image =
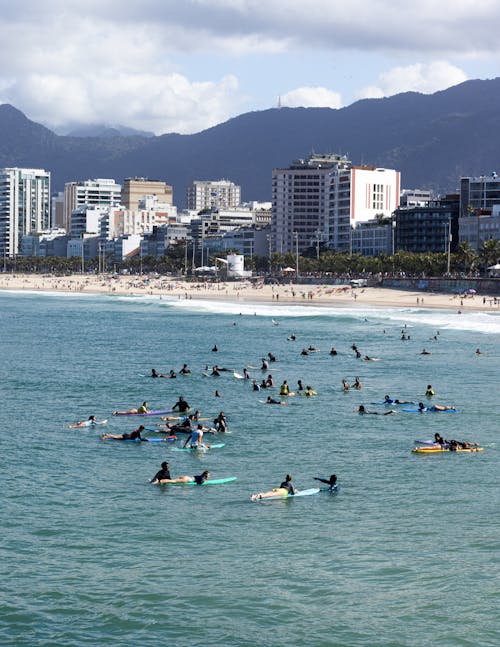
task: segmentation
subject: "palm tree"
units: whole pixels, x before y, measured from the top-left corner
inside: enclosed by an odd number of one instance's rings
[[[460,243],[454,255],[455,264],[461,269],[466,272],[470,272],[473,268],[475,263],[477,260],[477,254],[468,241],[464,241]]]
[[[479,259],[482,267],[485,271],[488,266],[496,264],[500,256],[500,241],[494,237],[483,242],[479,251]]]

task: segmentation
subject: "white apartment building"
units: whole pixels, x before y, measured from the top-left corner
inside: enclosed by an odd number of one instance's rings
[[[218,181],[194,181],[187,189],[187,209],[198,212],[204,209],[227,209],[237,207],[241,201],[241,187],[228,180],[220,180]]]
[[[332,249],[339,251],[349,251],[352,242],[351,231],[358,223],[366,222],[377,216],[389,216],[399,204],[400,184],[400,173],[396,170],[364,166],[353,166],[346,157],[334,154],[314,154],[303,160],[296,160],[288,169],[273,169],[273,207],[271,237],[272,251],[287,252],[302,252],[312,246],[323,242]]]
[[[107,208],[105,217],[101,220],[100,238],[110,239],[152,232],[154,227],[160,227],[164,225],[171,225],[177,223],[177,209],[174,205],[158,203],[156,196],[147,196],[139,201],[139,209],[135,210],[129,210],[122,207],[111,207]]]
[[[50,218],[50,172],[40,169],[18,168],[2,168],[0,172],[0,255],[4,257],[13,257],[21,251],[21,241],[23,236],[49,230],[51,225]]]
[[[120,205],[121,197],[121,185],[117,184],[114,179],[96,179],[92,180],[65,183],[63,214],[64,223],[60,223],[69,231],[72,212],[79,207],[84,205],[93,206],[116,206]]]

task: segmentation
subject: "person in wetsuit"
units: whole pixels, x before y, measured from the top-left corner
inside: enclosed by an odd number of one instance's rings
[[[184,400],[183,396],[179,396],[179,398],[177,402],[172,406],[172,410],[174,410],[178,409],[178,411],[182,413],[186,413],[190,408],[189,404]]]
[[[139,440],[142,442],[148,442],[148,439],[142,437],[141,434],[144,429],[144,425],[141,425],[139,428],[130,433],[125,433],[120,435],[108,434],[102,434],[101,438],[104,440],[108,439],[119,440]]]
[[[275,488],[269,491],[255,494],[254,493],[251,497],[252,500],[261,499],[272,497],[276,497],[296,494],[296,491],[291,482],[293,477],[289,474],[287,474],[284,481],[280,484],[279,488]]]
[[[152,483],[156,483],[162,480],[162,479],[166,479],[171,480],[171,475],[169,469],[169,463],[167,462],[162,462],[161,467],[161,468],[150,481]]]
[[[334,474],[332,474],[329,479],[325,479],[317,477],[313,477],[315,478],[313,479],[326,484],[329,486],[328,489],[331,493],[332,492],[337,489],[337,476]]]

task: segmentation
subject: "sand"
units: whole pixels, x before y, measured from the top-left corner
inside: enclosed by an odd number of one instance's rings
[[[193,283],[164,277],[152,278],[136,276],[119,276],[107,274],[95,275],[76,274],[62,277],[30,274],[0,274],[0,289],[7,290],[100,293],[122,295],[161,295],[172,298],[193,299],[214,299],[244,303],[270,302],[276,305],[313,305],[362,307],[367,306],[392,307],[416,307],[471,311],[500,311],[500,299],[488,296],[470,295],[464,296],[372,287],[366,288],[351,288],[347,286],[292,284],[284,286],[264,285],[262,281],[251,282],[208,283],[202,282]]]

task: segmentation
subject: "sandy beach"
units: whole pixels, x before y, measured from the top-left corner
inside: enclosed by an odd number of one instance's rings
[[[275,304],[298,305],[309,304],[331,306],[342,306],[419,307],[471,311],[500,311],[500,299],[488,296],[470,295],[463,297],[455,295],[391,289],[374,287],[360,288],[352,288],[347,285],[311,285],[307,284],[273,285],[266,285],[262,282],[233,282],[227,283],[185,282],[181,280],[164,277],[152,278],[136,276],[96,275],[85,275],[77,274],[61,277],[46,275],[24,274],[0,274],[0,290],[80,292],[85,293],[98,293],[122,295],[159,295],[184,299],[200,299],[237,300],[242,303],[263,302],[271,302]]]

